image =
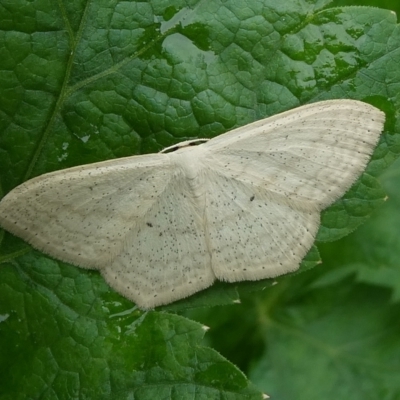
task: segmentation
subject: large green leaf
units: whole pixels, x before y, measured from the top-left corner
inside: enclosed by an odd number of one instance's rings
[[[387,113],[386,131],[366,172],[345,197],[324,213],[318,239],[333,241],[354,230],[385,197],[376,178],[399,152],[398,93],[400,78],[399,32],[394,15],[388,11],[370,8],[326,9],[328,1],[171,1],[131,2],[102,0],[94,2],[79,0],[64,2],[0,0],[0,175],[3,194],[28,178],[50,171],[111,158],[155,151],[182,140],[197,137],[212,137],[240,125],[309,102],[332,98],[353,98],[369,102]],[[6,383],[0,386],[0,398],[172,398],[261,398],[261,392],[257,391],[236,368],[212,350],[199,344],[203,331],[199,325],[170,313],[160,312],[140,313],[131,303],[109,289],[96,272],[86,271],[52,260],[7,233],[2,240],[0,279],[0,373]],[[271,281],[233,285],[219,284],[189,299],[163,309],[171,311],[204,305],[231,304],[239,300],[238,292],[271,286]],[[308,269],[319,258],[314,247],[302,269]],[[296,282],[299,274],[287,282]]]

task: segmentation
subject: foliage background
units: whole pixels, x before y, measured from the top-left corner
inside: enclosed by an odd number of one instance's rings
[[[131,1],[64,2],[0,0],[0,155],[1,187],[3,194],[30,177],[52,170],[111,158],[155,151],[168,145],[194,137],[210,137],[256,119],[302,104],[329,98],[355,98],[371,102],[388,113],[387,129],[366,173],[345,198],[325,212],[317,246],[324,264],[310,268],[319,257],[315,247],[302,268],[305,272],[281,278],[276,286],[269,282],[234,285],[220,284],[187,300],[145,314],[110,289],[95,271],[84,271],[49,258],[8,234],[1,231],[0,276],[0,399],[86,399],[260,399],[262,390],[275,399],[400,399],[400,335],[399,308],[400,290],[399,245],[400,163],[391,164],[399,151],[399,126],[400,38],[396,16],[387,11],[361,8],[330,9],[342,5],[368,5],[364,2],[324,1],[184,1],[139,3]],[[396,2],[368,3],[395,11]],[[372,217],[353,233],[345,236],[373,212]],[[388,200],[381,204],[386,192]]]

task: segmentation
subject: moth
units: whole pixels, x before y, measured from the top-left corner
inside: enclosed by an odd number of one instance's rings
[[[6,195],[0,203],[0,226],[52,257],[83,268],[98,269],[112,288],[133,301],[143,310],[178,300],[208,287],[217,279],[230,282],[271,278],[296,270],[313,243],[320,224],[320,213],[348,190],[364,170],[379,139],[384,123],[384,113],[369,104],[352,100],[328,100],[304,106],[249,124],[193,146],[190,140],[159,153],[121,158],[48,173],[25,182]]]

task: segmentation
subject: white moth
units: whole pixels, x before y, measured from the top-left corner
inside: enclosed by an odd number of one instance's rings
[[[177,146],[175,152],[135,156],[71,168],[36,177],[15,188],[0,203],[0,225],[51,256],[84,268],[98,269],[112,288],[146,309],[178,300],[210,286],[216,279],[232,282],[270,278],[296,270],[313,243],[320,221],[320,212],[344,194],[364,170],[383,129],[384,114],[376,108],[362,102],[349,100],[333,100],[311,104],[241,127],[196,146],[190,146],[190,141]]]

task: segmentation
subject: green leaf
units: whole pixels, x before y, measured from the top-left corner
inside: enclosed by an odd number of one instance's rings
[[[199,324],[176,315],[157,312],[141,312],[128,301],[111,292],[98,274],[88,272],[84,275],[76,268],[60,264],[32,253],[3,268],[0,296],[1,345],[0,372],[2,379],[0,399],[8,399],[42,398],[149,399],[176,398],[181,399],[196,397],[207,399],[217,398],[236,399],[262,399],[260,392],[251,386],[242,372],[213,350],[200,344],[206,329]]]
[[[269,316],[264,318],[263,333],[263,341],[264,353],[254,366],[250,374],[251,379],[262,388],[267,389],[272,398],[283,399],[355,399],[397,399],[400,394],[400,384],[398,378],[400,351],[399,343],[400,327],[398,316],[400,305],[387,306],[389,292],[370,285],[354,285],[352,280],[320,289],[311,290],[299,297],[282,296],[278,305]],[[289,290],[289,284],[285,289]]]
[[[400,184],[400,164],[399,159],[381,178],[385,189],[388,194],[388,198],[379,213],[375,214],[370,220],[352,235],[345,238],[338,242],[337,246],[340,246],[341,251],[337,253],[334,246],[330,245],[321,246],[326,261],[326,267],[329,271],[313,283],[313,287],[324,287],[342,280],[350,275],[354,275],[359,282],[382,286],[392,290],[392,301],[397,303],[400,299],[400,270],[399,266],[400,252],[400,238],[397,230],[400,225]],[[353,248],[359,248],[360,252],[354,252]]]
[[[399,63],[399,33],[395,15],[386,10],[367,8],[327,8],[328,1],[182,1],[127,2],[114,0],[57,2],[12,0],[0,0],[0,177],[3,194],[31,177],[50,171],[107,159],[156,151],[185,139],[214,136],[233,128],[305,103],[332,98],[352,98],[369,102],[387,113],[386,130],[366,172],[344,198],[323,213],[319,241],[335,240],[354,230],[382,201],[384,194],[376,179],[400,151],[398,111]],[[6,233],[0,247],[0,348],[0,375],[6,378],[0,389],[0,399],[31,398],[204,398],[253,399],[262,396],[236,368],[212,350],[199,344],[203,330],[198,324],[166,312],[140,313],[131,303],[109,289],[96,272],[86,271],[52,260]],[[171,311],[194,307],[239,302],[239,293],[264,288],[275,305],[271,281],[232,285],[220,284],[192,298],[164,308]],[[319,261],[318,251],[314,247],[300,270],[307,270]],[[295,292],[298,284],[308,273],[290,277],[290,290]]]

